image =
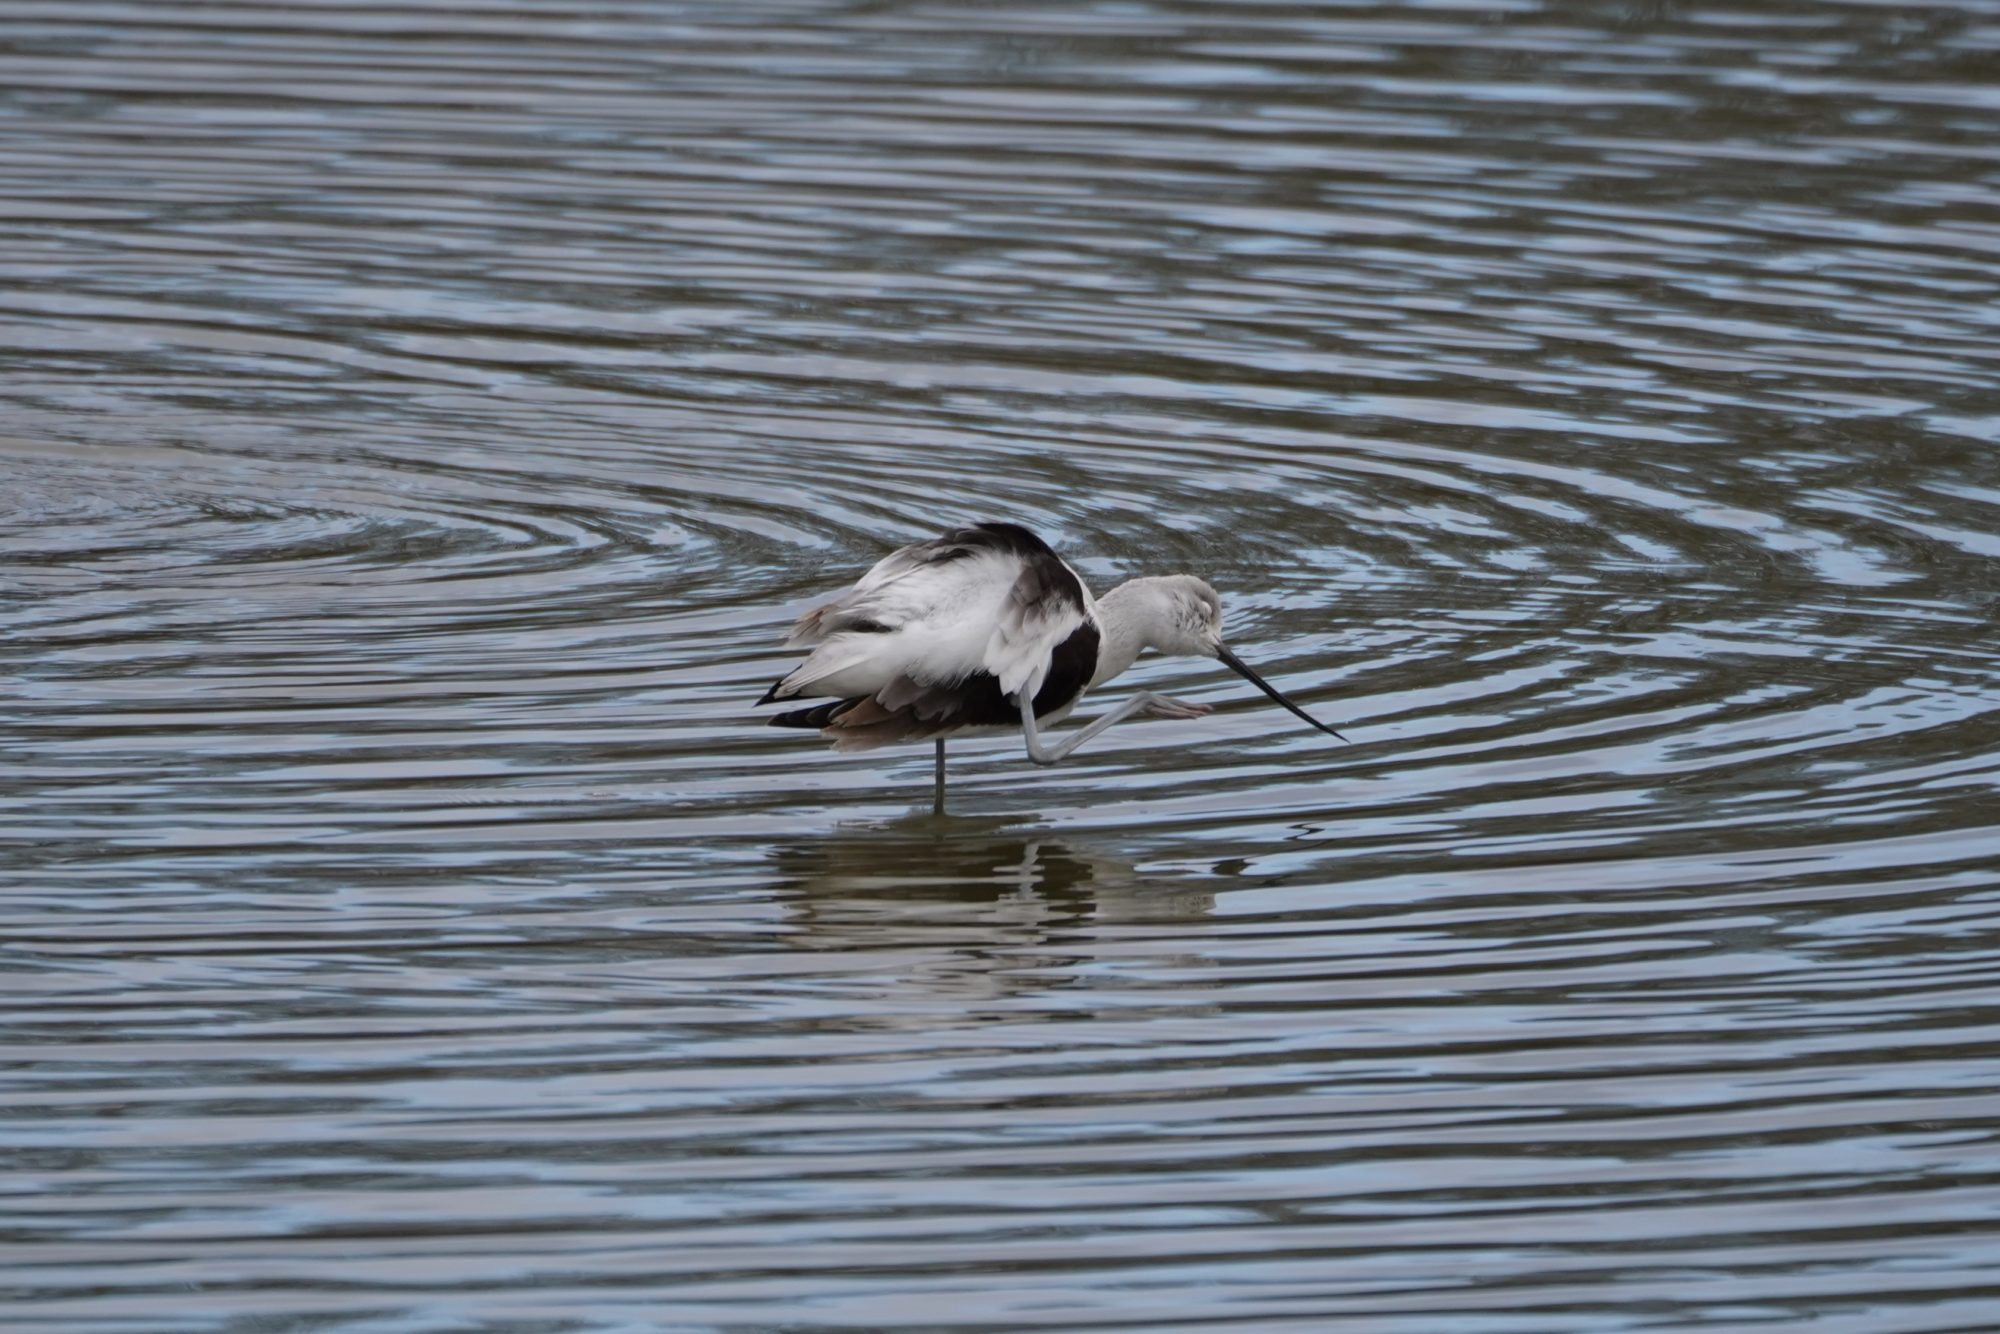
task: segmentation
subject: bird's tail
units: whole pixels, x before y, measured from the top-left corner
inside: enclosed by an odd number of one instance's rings
[[[772,716],[768,721],[770,726],[805,729],[824,729],[838,716],[861,703],[863,696],[846,699],[829,701],[810,707],[788,711]]]
[[[951,730],[945,721],[920,719],[912,709],[886,710],[876,698],[864,696],[832,701],[775,715],[768,720],[771,726],[822,730],[824,737],[839,751],[865,750],[912,740],[927,739]]]

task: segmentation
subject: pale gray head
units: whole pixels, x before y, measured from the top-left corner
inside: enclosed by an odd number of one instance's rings
[[[1250,682],[1276,702],[1317,729],[1345,740],[1336,730],[1316,720],[1247,665],[1223,642],[1221,627],[1222,617],[1220,597],[1208,583],[1191,575],[1176,575],[1131,581],[1128,587],[1139,593],[1145,606],[1143,636],[1147,646],[1168,655],[1215,657]]]
[[[1168,655],[1215,657],[1221,644],[1221,606],[1219,596],[1207,582],[1190,575],[1172,575],[1141,581],[1148,586],[1151,615],[1146,629],[1148,646]]]

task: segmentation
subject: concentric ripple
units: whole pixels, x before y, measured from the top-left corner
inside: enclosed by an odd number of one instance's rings
[[[11,1329],[1170,1329],[1547,1332],[1776,1325],[1868,1334],[2000,1327],[1995,1040],[2000,984],[2000,13],[1989,5],[1203,4],[165,5],[15,4],[0,40],[0,731],[0,1031],[0,1288]],[[1033,524],[1094,583],[1183,569],[1215,582],[1242,655],[1354,739],[1333,744],[1201,661],[1152,661],[1104,693],[1151,685],[1217,706],[1205,720],[1124,725],[1047,772],[1003,740],[953,743],[951,819],[930,818],[927,750],[836,755],[757,716],[788,617],[900,542],[989,515]]]

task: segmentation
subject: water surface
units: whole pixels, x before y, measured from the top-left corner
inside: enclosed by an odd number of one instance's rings
[[[0,1279],[12,1328],[80,1330],[1194,1329],[1545,1332],[1777,1326],[1873,1334],[2000,1325],[2000,280],[2000,4],[1223,4],[162,5],[68,0],[12,6],[0,44],[0,725],[8,742],[0,808]],[[898,543],[989,515],[1032,523],[1094,582],[1187,569],[1218,585],[1243,654],[1354,742],[1314,735],[1209,663],[1156,662],[1127,681],[1215,704],[1209,719],[1124,725],[1050,772],[998,739],[954,747],[952,817],[930,818],[927,747],[840,756],[757,718],[787,619]]]

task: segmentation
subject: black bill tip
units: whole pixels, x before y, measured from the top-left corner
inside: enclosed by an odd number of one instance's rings
[[[1219,660],[1249,681],[1273,700],[1310,725],[1345,742],[1347,738],[1332,727],[1318,721],[1264,679],[1238,657],[1225,645],[1217,645],[1217,656]]]

